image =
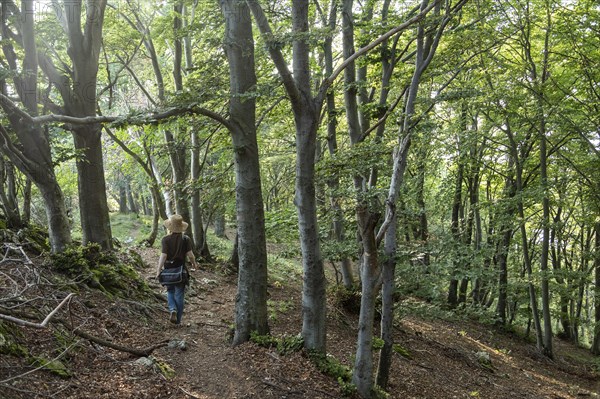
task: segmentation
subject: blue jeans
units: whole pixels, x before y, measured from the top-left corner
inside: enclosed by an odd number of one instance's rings
[[[178,285],[167,286],[167,298],[169,310],[171,312],[176,311],[177,315],[177,319],[176,323],[180,324],[182,318],[184,306],[184,302],[185,284],[176,284]]]

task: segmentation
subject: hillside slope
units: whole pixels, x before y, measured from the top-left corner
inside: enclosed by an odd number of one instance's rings
[[[250,342],[232,349],[228,343],[235,299],[235,277],[226,273],[219,267],[207,266],[193,272],[193,282],[188,293],[183,327],[177,329],[168,323],[165,302],[110,298],[95,290],[81,290],[68,306],[58,312],[56,318],[69,319],[87,333],[127,348],[149,348],[155,346],[146,365],[141,361],[144,357],[113,349],[67,332],[54,321],[45,329],[18,327],[3,321],[4,336],[12,337],[29,351],[29,359],[5,353],[0,356],[0,399],[59,398],[336,398],[342,397],[338,381],[319,372],[303,351],[281,356],[275,348],[264,348]],[[534,345],[516,336],[474,323],[405,316],[397,325],[396,340],[404,349],[404,356],[394,355],[389,398],[600,398],[599,359],[590,357],[584,350],[556,341],[557,360],[551,361],[538,355]],[[268,287],[272,334],[278,337],[297,335],[301,328],[301,278]],[[356,316],[329,306],[328,352],[344,364],[351,366],[356,337]],[[157,255],[157,249],[140,249],[141,254],[149,266],[142,272],[158,294],[163,290],[151,280]],[[8,262],[1,265],[0,279],[18,275],[22,264]],[[57,360],[54,373],[44,369],[30,372],[41,365],[30,362],[33,357]],[[53,292],[50,286],[27,289],[23,296],[39,297]],[[6,284],[0,291],[0,299],[10,297]],[[62,367],[68,376],[57,376],[56,371]],[[35,267],[49,274],[34,259]],[[479,359],[488,356],[489,362]]]

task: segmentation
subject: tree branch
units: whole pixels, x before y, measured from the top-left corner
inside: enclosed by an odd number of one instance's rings
[[[21,325],[35,328],[40,329],[45,328],[54,315],[76,294],[71,293],[65,297],[59,305],[40,323],[35,323],[14,317],[2,314],[0,314],[0,318],[11,322],[17,324]]]
[[[81,125],[101,123],[109,123],[115,126],[157,124],[166,119],[187,114],[197,114],[205,116],[221,124],[231,131],[233,130],[233,126],[230,121],[218,113],[194,104],[182,107],[174,107],[161,112],[151,112],[145,115],[125,117],[126,116],[99,116],[77,117],[55,114],[51,114],[35,117],[31,117],[28,113],[18,108],[7,96],[0,94],[0,105],[8,101],[7,104],[12,105],[11,110],[30,123],[40,125],[55,122],[59,122],[77,125]]]
[[[257,0],[245,0],[250,8],[259,29],[267,46],[270,55],[277,69],[293,105],[299,103],[300,99],[300,93],[294,81],[293,75],[289,69],[287,64],[279,47],[279,44],[275,38],[272,30],[262,8]]]
[[[321,99],[326,93],[328,89],[343,70],[351,63],[361,56],[364,55],[391,37],[411,26],[425,17],[429,11],[437,5],[442,0],[435,0],[434,2],[424,9],[418,14],[407,21],[390,30],[367,45],[359,49],[335,69],[331,75],[327,78],[325,80],[320,88],[318,98]]]

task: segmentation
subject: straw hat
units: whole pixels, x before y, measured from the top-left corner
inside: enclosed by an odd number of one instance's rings
[[[170,218],[164,221],[164,226],[170,231],[174,233],[180,233],[186,231],[188,227],[188,223],[184,222],[182,216],[177,214],[170,216]]]

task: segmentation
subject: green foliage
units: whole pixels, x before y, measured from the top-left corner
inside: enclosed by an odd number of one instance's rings
[[[279,301],[267,300],[267,307],[270,321],[273,321],[277,320],[277,314],[284,314],[293,308],[293,302],[290,300]]]
[[[334,378],[338,381],[343,396],[353,396],[356,392],[356,386],[352,382],[352,372],[350,368],[344,365],[332,355],[316,351],[309,352],[309,357],[313,363],[314,363],[318,370],[325,374]]]
[[[22,333],[15,325],[3,322],[4,321],[0,320],[0,354],[7,355],[22,357],[26,357],[28,354],[27,348],[22,345],[18,342],[20,336],[22,338]]]
[[[53,268],[69,277],[82,282],[91,287],[99,289],[106,293],[125,297],[149,291],[148,286],[135,269],[135,265],[140,266],[141,259],[132,252],[117,253],[112,251],[105,251],[97,244],[91,243],[86,246],[72,245],[60,253],[50,254],[50,261]]]
[[[165,361],[159,358],[152,356],[150,358],[153,362],[153,368],[167,379],[172,379],[175,375],[175,371],[172,366],[171,366]]]
[[[223,238],[218,237],[211,232],[213,231],[205,231],[206,235],[207,243],[211,251],[211,255],[218,259],[228,259],[231,257],[234,245],[233,241],[229,239]]]
[[[391,347],[394,352],[407,359],[412,359],[412,354],[411,356],[410,351],[399,344],[395,344]]]
[[[293,207],[285,207],[270,211],[265,213],[265,230],[267,238],[270,242],[281,243],[285,243],[298,242],[299,236],[297,222],[298,224],[296,209]]]
[[[41,367],[58,376],[64,378],[69,378],[72,376],[72,372],[68,369],[64,363],[58,360],[52,360],[41,357],[33,357],[28,360],[33,368]]]
[[[251,333],[250,341],[255,343],[260,346],[267,348],[275,348],[280,355],[287,355],[302,350],[304,343],[303,339],[300,334],[295,336],[284,335],[283,337],[279,338],[269,335],[260,335],[255,332]]]
[[[385,342],[383,339],[377,337],[373,337],[372,345],[372,349],[375,351],[377,351],[383,349]]]
[[[150,233],[152,226],[152,216],[141,215],[132,213],[122,214],[124,213],[111,213],[110,215],[112,236],[120,242],[126,244],[134,244],[139,242],[146,238]]]
[[[285,286],[302,278],[302,266],[297,260],[289,259],[275,255],[267,254],[268,275],[269,283],[279,286]]]

